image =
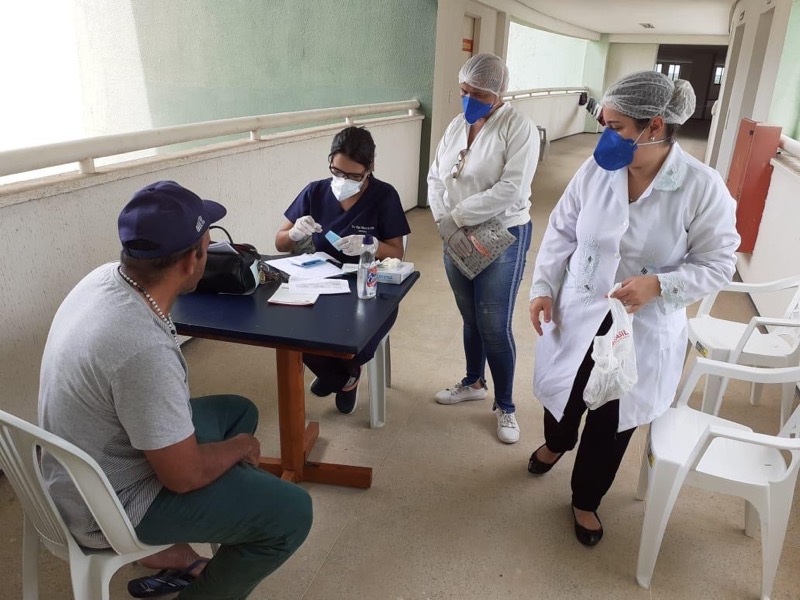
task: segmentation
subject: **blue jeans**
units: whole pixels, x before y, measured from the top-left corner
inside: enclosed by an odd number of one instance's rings
[[[471,281],[462,274],[445,252],[444,265],[459,310],[463,320],[463,340],[466,363],[466,375],[462,381],[462,385],[470,385],[478,381],[485,382],[485,367],[488,360],[495,388],[495,406],[508,413],[516,412],[513,400],[513,384],[516,356],[516,351],[512,328],[512,319],[515,301],[523,275],[527,252],[530,246],[532,227],[531,222],[508,229],[517,239],[506,251]]]

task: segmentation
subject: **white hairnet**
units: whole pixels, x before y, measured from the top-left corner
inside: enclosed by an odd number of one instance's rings
[[[607,107],[635,119],[649,119],[656,116],[662,116],[667,124],[682,124],[694,113],[696,101],[695,94],[689,82],[679,79],[674,82],[664,75],[654,71],[640,71],[623,77],[608,88],[601,102],[602,106]]]
[[[509,81],[509,70],[503,60],[494,54],[482,53],[471,57],[461,68],[459,74],[459,83],[465,83],[480,90],[490,92],[500,97],[507,90]]]

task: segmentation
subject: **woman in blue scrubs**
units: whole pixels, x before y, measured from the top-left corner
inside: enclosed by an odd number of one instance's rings
[[[403,239],[410,231],[397,191],[389,184],[374,177],[375,144],[370,133],[362,127],[347,127],[334,137],[328,159],[332,177],[309,183],[285,211],[286,221],[276,235],[276,249],[282,252],[323,251],[342,262],[358,263],[365,235],[373,236],[376,258],[403,258]],[[304,354],[303,361],[316,375],[310,389],[313,394],[322,397],[336,393],[336,408],[343,414],[351,414],[356,408],[358,387],[362,365],[371,359],[378,345],[390,330],[396,318],[396,312],[376,334],[363,350],[352,359],[344,359]],[[332,232],[341,239],[333,243],[325,235]]]

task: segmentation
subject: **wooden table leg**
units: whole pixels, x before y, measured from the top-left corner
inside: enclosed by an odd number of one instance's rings
[[[303,372],[302,353],[297,351],[282,349],[276,349],[278,390],[279,426],[281,454],[282,478],[294,481],[302,481],[306,450],[304,442],[305,424],[305,406]]]
[[[310,462],[308,458],[319,435],[319,425],[316,421],[305,425],[305,406],[302,353],[297,351],[277,348],[279,426],[281,455],[280,459],[262,457],[259,466],[283,479],[297,483],[306,481],[362,488],[369,488],[371,484],[372,468],[328,463]]]

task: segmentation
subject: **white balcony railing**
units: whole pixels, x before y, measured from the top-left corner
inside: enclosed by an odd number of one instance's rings
[[[250,141],[262,141],[261,131],[265,129],[282,128],[301,125],[319,124],[344,119],[345,124],[350,124],[355,117],[360,117],[405,112],[413,117],[420,105],[419,100],[412,100],[320,109],[218,120],[159,128],[142,131],[114,134],[0,152],[0,177],[30,171],[72,163],[78,163],[81,173],[95,173],[95,159],[176,144],[210,139],[239,134],[249,134]]]
[[[583,92],[588,92],[588,89],[584,87],[564,87],[562,88],[536,88],[512,91],[507,92],[504,96],[504,100],[509,101],[525,98],[529,98],[543,96],[554,96],[570,94],[579,94]]]
[[[784,135],[781,135],[779,145],[779,147],[796,157],[800,158],[800,141],[794,139]]]

